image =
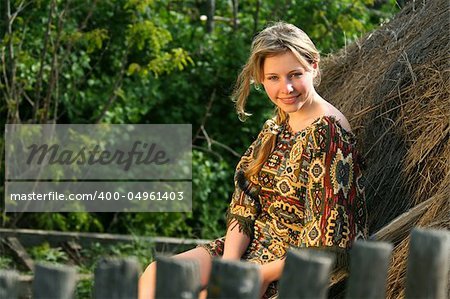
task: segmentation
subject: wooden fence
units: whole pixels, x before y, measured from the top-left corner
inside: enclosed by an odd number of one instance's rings
[[[448,291],[450,260],[450,233],[446,230],[426,230],[417,228],[412,231],[409,249],[405,290],[405,298],[448,298]],[[285,267],[279,283],[279,298],[326,298],[334,257],[329,254],[312,250],[290,250],[287,255]],[[355,243],[350,253],[350,271],[346,291],[346,298],[384,298],[386,289],[386,280],[392,248],[391,243],[368,241],[360,241]],[[226,261],[218,259],[213,261],[213,265],[208,290],[208,298],[244,298],[255,299],[259,297],[260,279],[257,265],[249,263]],[[114,299],[137,298],[137,284],[140,272],[138,263],[132,259],[117,260],[107,259],[99,263],[95,271],[94,286],[91,297]],[[195,261],[173,259],[169,257],[158,257],[158,264],[156,298],[197,298],[201,289],[198,265]],[[74,267],[37,264],[34,270],[34,277],[32,287],[32,298],[56,298],[60,299],[74,298],[77,275]],[[0,298],[14,299],[19,297],[19,281],[17,272],[6,270],[0,270]]]

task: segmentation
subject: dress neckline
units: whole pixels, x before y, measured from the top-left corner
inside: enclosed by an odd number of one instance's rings
[[[323,116],[318,117],[312,122],[302,129],[298,131],[294,131],[290,125],[289,124],[288,120],[286,120],[285,125],[285,130],[287,130],[293,136],[297,136],[301,134],[303,132],[307,131],[312,128],[324,118],[328,116],[325,115],[321,115]]]
[[[323,120],[327,120],[335,125],[339,127],[342,132],[351,136],[354,136],[353,132],[349,131],[342,127],[342,126],[335,116],[331,115],[323,115],[318,117],[308,125],[302,129],[298,131],[294,132],[291,126],[289,124],[287,120],[284,125],[284,129],[288,131],[292,136],[296,137],[302,134],[302,133],[312,129],[318,124],[322,122]]]

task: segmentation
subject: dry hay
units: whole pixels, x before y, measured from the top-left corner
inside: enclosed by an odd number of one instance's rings
[[[359,146],[366,159],[367,195],[370,233],[375,232],[401,213],[434,196],[432,206],[413,224],[424,227],[450,228],[450,141],[450,83],[449,50],[450,20],[448,0],[418,1],[411,1],[393,20],[332,56],[325,59],[323,65],[323,78],[319,93],[338,107],[347,115],[358,138]],[[396,243],[389,275],[388,298],[403,297],[403,283],[408,240],[404,239]]]

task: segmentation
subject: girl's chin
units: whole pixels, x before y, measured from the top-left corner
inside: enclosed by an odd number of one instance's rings
[[[293,113],[298,111],[302,108],[303,104],[303,103],[297,101],[296,103],[289,105],[284,104],[280,105],[277,105],[282,111],[289,114],[289,113]]]

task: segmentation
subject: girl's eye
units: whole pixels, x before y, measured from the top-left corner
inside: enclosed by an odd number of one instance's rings
[[[266,80],[275,81],[279,78],[276,76],[270,76],[266,78],[268,79]]]
[[[291,78],[299,78],[304,74],[300,73],[293,73],[292,75],[291,73]]]

